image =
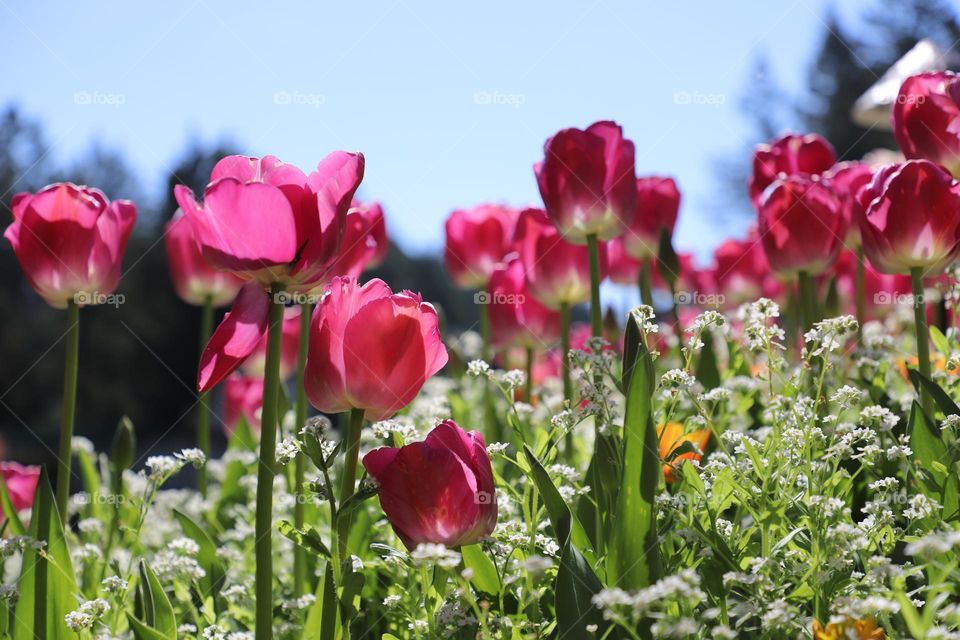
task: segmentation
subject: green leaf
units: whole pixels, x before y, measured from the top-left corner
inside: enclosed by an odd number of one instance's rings
[[[126,616],[132,632],[136,640],[170,640],[175,637],[168,636],[147,625],[132,615],[131,613],[127,612]]]
[[[929,329],[929,333],[931,341],[939,352],[947,356],[952,352],[948,340],[937,326],[930,325]]]
[[[924,413],[921,407],[917,401],[913,401],[909,418],[910,442],[914,455],[914,460],[919,466],[932,471],[934,462],[944,463],[947,455],[947,449],[940,432]]]
[[[161,634],[161,636],[170,640],[176,640],[177,625],[172,605],[157,577],[146,562],[141,559],[140,566],[140,582],[139,587],[143,604],[145,624],[151,627]]]
[[[630,590],[646,587],[659,579],[662,569],[657,533],[655,498],[662,475],[662,464],[659,458],[659,443],[653,418],[653,365],[649,352],[641,338],[630,352],[635,361],[623,365],[631,370],[627,392],[623,434],[623,471],[608,535],[606,565],[608,583]],[[639,326],[634,332],[628,330],[627,335],[639,336]],[[630,317],[628,324],[636,324],[636,318]]]
[[[659,237],[657,258],[658,262],[658,271],[668,285],[670,289],[674,288],[679,274],[681,270],[679,260],[672,246],[671,233],[667,228],[661,228]]]
[[[286,520],[278,521],[277,526],[278,530],[282,535],[301,547],[314,554],[328,558],[331,558],[331,552],[324,543],[320,534],[314,528],[307,524],[304,525],[304,529],[298,530],[293,524]]]
[[[555,587],[555,608],[558,628],[560,637],[578,638],[590,638],[586,630],[587,625],[597,625],[598,630],[603,630],[607,626],[600,611],[592,601],[593,596],[600,592],[603,586],[588,562],[571,541],[567,540],[563,547]],[[596,637],[604,637],[599,632]]]
[[[88,506],[90,516],[99,519],[101,519],[100,478],[89,452],[82,450],[77,450],[76,455],[85,492],[90,498]]]
[[[19,536],[26,535],[27,530],[20,519],[13,504],[8,492],[5,479],[0,475],[0,506],[4,515],[7,524],[13,534]]]
[[[708,330],[704,330],[701,335],[701,340],[703,344],[697,364],[695,372],[696,379],[708,390],[721,386],[721,378],[717,361],[712,333]]]
[[[480,544],[473,544],[461,548],[461,554],[465,567],[472,571],[471,583],[480,591],[495,596],[500,594],[502,587],[500,577],[495,564],[483,550]]]
[[[79,593],[63,528],[54,503],[53,492],[45,470],[43,470],[37,486],[31,513],[38,514],[45,511],[50,513],[49,531],[43,533],[38,530],[39,517],[32,518],[28,536],[39,539],[45,537],[48,543],[46,548],[47,574],[46,605],[48,638],[72,638],[75,634],[67,628],[64,618],[67,614],[77,608],[77,597]],[[34,640],[35,579],[35,567],[38,556],[36,550],[24,550],[18,587],[19,595],[15,610],[13,632],[13,640]]]
[[[341,581],[342,585],[340,594],[341,612],[341,623],[346,626],[356,615],[360,611],[361,593],[365,581],[365,577],[363,573],[352,571],[343,576]]]
[[[938,384],[922,374],[917,370],[912,368],[907,371],[910,379],[918,393],[923,389],[932,397],[940,410],[946,415],[960,415],[960,408],[953,400]],[[928,416],[932,419],[936,416]]]
[[[338,618],[336,614],[337,605],[336,590],[333,578],[333,568],[332,563],[328,562],[322,579],[318,581],[315,597],[315,601],[308,611],[305,624],[301,636],[301,640],[333,640],[336,633]]]
[[[175,509],[174,514],[178,520],[185,535],[198,544],[200,550],[197,556],[197,560],[206,575],[198,581],[204,598],[211,597],[216,606],[226,579],[226,573],[222,562],[217,554],[217,545],[204,529],[187,515]]]

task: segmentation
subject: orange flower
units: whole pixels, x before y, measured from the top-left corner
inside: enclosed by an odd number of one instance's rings
[[[877,626],[876,622],[871,618],[856,620],[849,618],[840,623],[828,623],[824,629],[819,621],[813,621],[813,640],[845,640],[849,639],[864,640],[882,640],[886,638],[884,630]]]
[[[960,367],[956,367],[948,370],[946,367],[947,358],[942,355],[932,354],[931,364],[933,369],[937,371],[945,372],[951,375],[956,375],[960,374]],[[898,370],[904,380],[909,381],[908,367],[916,368],[919,362],[916,356],[912,356],[907,359],[896,359],[896,365]]]
[[[699,461],[703,455],[693,452],[682,453],[667,462],[673,452],[686,442],[690,442],[701,451],[705,449],[710,437],[710,430],[697,430],[690,433],[684,434],[684,427],[681,423],[671,422],[658,426],[659,448],[660,459],[665,462],[663,470],[666,482],[671,483],[676,480],[675,470],[685,460],[692,460]]]

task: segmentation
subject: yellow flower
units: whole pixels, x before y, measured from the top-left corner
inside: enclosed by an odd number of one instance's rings
[[[874,620],[869,618],[856,620],[849,618],[840,623],[828,623],[825,628],[816,620],[813,624],[813,640],[882,640],[886,638],[884,630],[878,626]]]

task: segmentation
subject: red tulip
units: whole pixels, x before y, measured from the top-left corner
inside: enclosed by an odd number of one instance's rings
[[[832,265],[841,247],[846,228],[842,203],[832,191],[822,182],[798,175],[775,180],[765,191],[759,205],[759,229],[763,246],[772,269],[782,275],[792,277],[802,271],[817,276]]]
[[[329,293],[318,305],[311,326],[309,353],[306,366],[305,389],[312,404],[323,413],[339,413],[353,408],[364,409],[367,420],[380,420],[390,417],[413,400],[425,382],[447,363],[447,353],[440,337],[436,312],[430,304],[422,302],[421,295],[406,291],[394,295],[383,281],[374,279],[361,286],[352,278],[335,278],[329,287]]]
[[[168,222],[165,228],[164,238],[169,267],[175,290],[180,298],[188,304],[202,306],[209,299],[215,308],[223,306],[233,301],[243,284],[242,280],[230,273],[213,268],[202,255],[197,243],[189,220],[178,210],[173,219]]]
[[[562,237],[543,210],[530,208],[521,212],[517,227],[515,242],[527,279],[528,291],[543,304],[552,309],[559,309],[563,303],[573,305],[587,301],[590,297],[589,255],[587,246],[571,244]],[[605,277],[607,262],[605,243],[599,246],[601,278]]]
[[[903,83],[893,109],[893,126],[896,140],[907,159],[920,158],[930,160],[944,166],[954,174],[960,173],[960,76],[950,71],[939,71],[912,76]]]
[[[379,497],[381,506],[397,535],[410,551],[422,543],[442,544],[448,547],[457,547],[474,543],[491,534],[495,528],[498,510],[492,468],[482,435],[477,431],[465,432],[453,420],[445,420],[432,430],[425,440],[398,448],[386,447],[371,451],[362,460],[367,472],[380,484]]]
[[[511,242],[517,219],[517,211],[506,206],[484,204],[468,210],[455,210],[445,222],[446,238],[444,260],[447,272],[458,286],[466,289],[485,288],[492,273],[511,249]]]
[[[206,188],[202,208],[189,190],[181,184],[174,188],[177,200],[191,222],[204,256],[211,264],[250,281],[239,293],[231,311],[214,333],[201,357],[197,386],[201,392],[210,389],[232,372],[249,356],[267,330],[270,300],[264,289],[281,282],[293,293],[307,292],[323,281],[336,261],[351,200],[363,176],[364,160],[362,155],[335,151],[319,163],[316,171],[306,176],[298,169],[271,156],[261,159],[231,155],[217,163]]]
[[[489,281],[486,302],[489,306],[489,316],[493,342],[497,347],[520,346],[537,350],[559,339],[560,323],[559,314],[543,305],[528,293],[522,264],[518,259],[514,259],[494,272]]]
[[[633,142],[623,137],[622,128],[614,122],[602,121],[590,125],[585,131],[573,128],[561,130],[545,143],[543,161],[533,167],[546,210],[554,224],[568,241],[579,244],[586,244],[588,235],[596,235],[601,241],[622,235],[635,215],[637,193]]]
[[[367,260],[366,269],[373,269],[380,265],[386,256],[390,245],[386,227],[385,218],[382,206],[379,202],[364,203],[355,200],[351,208],[357,210],[365,217],[369,224],[367,245],[372,247],[371,254]]]
[[[773,181],[782,176],[817,176],[829,170],[836,163],[836,154],[831,144],[819,135],[813,134],[802,135],[794,134],[786,134],[772,143],[758,145],[753,155],[753,169],[749,184],[749,193],[754,205],[758,206],[764,191]]]
[[[730,239],[722,243],[714,252],[714,270],[701,272],[702,282],[713,281],[716,292],[723,295],[725,306],[731,307],[763,297],[776,298],[783,288],[771,275],[769,263],[754,227],[744,240]]]
[[[259,433],[261,426],[260,412],[262,407],[264,382],[262,376],[251,376],[235,373],[227,378],[224,387],[225,413],[223,427],[227,437],[231,436],[239,423],[241,418],[245,419],[252,432]]]
[[[864,294],[866,305],[870,307],[885,304],[891,304],[895,296],[909,294],[911,290],[909,280],[905,282],[898,282],[897,277],[881,273],[874,269],[868,264],[864,264]],[[856,298],[856,279],[858,257],[856,253],[849,251],[842,251],[838,257],[834,270],[837,284],[838,298],[848,310],[853,311]]]
[[[844,241],[848,248],[857,248],[860,244],[859,219],[863,214],[863,208],[858,197],[861,190],[871,183],[873,175],[873,170],[866,162],[858,161],[837,163],[830,171],[825,174],[826,182],[842,202],[844,217],[847,223],[847,235]]]
[[[24,466],[18,462],[0,462],[0,474],[3,478],[9,496],[15,511],[19,512],[28,509],[32,508],[35,493],[42,469],[38,466]]]
[[[923,269],[925,277],[937,276],[955,259],[960,249],[960,184],[938,165],[926,160],[911,160],[902,164],[889,166],[878,171],[870,185],[861,191],[861,202],[866,204],[866,214],[859,220],[864,250],[874,268],[888,274],[905,274],[915,267]]]
[[[632,222],[623,236],[624,247],[629,254],[637,259],[645,259],[657,256],[661,231],[666,230],[672,236],[679,212],[681,195],[673,178],[656,176],[638,178],[636,182],[637,190],[636,212]]]
[[[81,306],[99,303],[116,289],[119,281],[122,257],[136,218],[136,208],[132,202],[124,200],[109,202],[100,190],[70,183],[55,183],[34,194],[20,192],[12,200],[13,221],[3,235],[10,243],[30,285],[53,308],[65,308],[71,299]]]
[[[288,378],[295,373],[298,362],[299,355],[300,315],[302,311],[299,306],[292,306],[284,309],[284,315],[281,334],[280,361],[280,379]],[[242,368],[246,375],[262,377],[265,371],[268,336],[264,334],[255,349],[243,363]]]
[[[608,275],[611,281],[620,284],[637,285],[641,268],[643,263],[627,253],[624,247],[625,235],[611,240],[606,243]]]

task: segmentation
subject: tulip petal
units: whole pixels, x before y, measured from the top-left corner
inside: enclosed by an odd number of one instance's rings
[[[201,358],[198,378],[198,391],[204,392],[212,388],[240,366],[253,351],[267,330],[270,299],[259,283],[250,282],[241,289],[231,309],[214,333],[206,347]]]

